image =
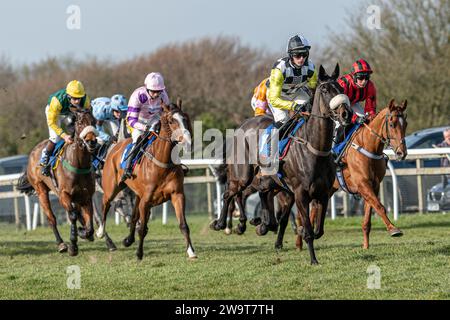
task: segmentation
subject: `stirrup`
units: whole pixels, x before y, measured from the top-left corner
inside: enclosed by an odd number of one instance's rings
[[[41,169],[41,174],[48,177],[49,175],[50,177],[50,166],[48,164],[46,165],[41,164],[42,168]]]

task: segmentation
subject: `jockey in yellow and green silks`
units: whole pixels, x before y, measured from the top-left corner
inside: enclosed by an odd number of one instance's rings
[[[73,143],[73,138],[60,127],[61,118],[70,114],[70,107],[74,107],[90,109],[90,99],[86,94],[83,84],[80,81],[74,80],[69,82],[65,89],[62,89],[50,95],[48,101],[45,111],[49,133],[49,140],[45,148],[43,149],[40,164],[42,167],[42,174],[48,176],[50,175],[50,169],[48,165],[49,158],[52,154],[56,143],[62,139],[64,139],[66,143]]]

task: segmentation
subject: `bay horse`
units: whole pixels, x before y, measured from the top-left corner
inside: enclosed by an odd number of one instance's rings
[[[332,109],[330,105],[334,98],[340,99],[345,96],[347,102],[349,98],[342,94],[343,90],[336,81],[339,75],[339,65],[337,65],[331,77],[327,75],[324,69],[320,65],[318,78],[319,82],[314,95],[312,110],[306,122],[301,129],[297,131],[290,149],[285,158],[280,164],[280,172],[284,173],[286,183],[291,187],[287,188],[273,175],[262,175],[259,165],[233,163],[233,159],[227,159],[227,182],[226,189],[223,195],[223,207],[219,219],[212,222],[210,226],[215,230],[224,229],[229,205],[236,195],[241,195],[246,188],[251,185],[258,190],[261,198],[262,212],[262,222],[257,228],[257,233],[263,234],[278,224],[274,220],[273,196],[281,190],[285,191],[290,207],[295,201],[299,209],[298,217],[306,227],[300,231],[308,246],[312,265],[318,263],[314,251],[313,240],[323,234],[322,218],[319,222],[319,231],[314,232],[309,220],[309,204],[314,201],[320,206],[326,208],[328,201],[328,195],[334,181],[335,169],[331,153],[331,148],[335,119],[343,125],[347,125],[351,117],[351,113],[349,103],[340,103]],[[251,129],[261,129],[266,127],[274,120],[268,117],[258,117],[247,120],[240,127],[244,132]],[[249,148],[258,150],[256,146],[250,146],[246,144],[246,155],[252,152]],[[288,216],[287,212],[282,214]],[[241,209],[241,214],[245,214]]]
[[[77,240],[78,236],[76,222],[78,218],[85,227],[83,236],[90,241],[94,241],[93,214],[92,198],[95,191],[95,179],[91,165],[92,155],[95,151],[97,131],[94,126],[95,120],[90,111],[91,110],[71,108],[72,113],[76,116],[74,138],[74,143],[65,146],[60,156],[60,163],[54,171],[55,185],[51,177],[42,176],[39,164],[41,153],[49,140],[42,141],[32,149],[26,171],[21,177],[17,186],[20,191],[29,194],[36,192],[40,203],[47,217],[50,226],[54,232],[59,252],[68,252],[70,256],[76,256],[78,252]],[[68,248],[59,234],[56,220],[49,201],[49,193],[50,189],[57,195],[62,206],[67,213],[70,221],[70,244]]]
[[[97,236],[102,237],[105,232],[107,214],[116,195],[127,186],[136,194],[129,234],[123,241],[124,246],[129,247],[135,240],[135,232],[138,219],[140,223],[138,248],[136,254],[140,261],[143,257],[143,242],[148,230],[147,226],[151,208],[170,200],[173,204],[180,229],[185,238],[188,257],[193,258],[197,257],[192,246],[189,229],[185,216],[184,172],[181,166],[173,163],[171,158],[175,144],[191,144],[191,137],[192,129],[188,115],[181,110],[181,100],[177,100],[177,104],[162,105],[161,122],[161,128],[154,141],[145,151],[142,160],[135,166],[132,178],[121,182],[123,171],[120,165],[123,152],[132,139],[127,139],[117,143],[107,155],[103,171],[102,184],[104,192],[103,201],[103,222],[97,232]]]
[[[363,244],[364,249],[369,249],[369,236],[371,229],[371,210],[373,209],[381,218],[387,229],[390,236],[395,237],[403,236],[403,232],[393,224],[387,216],[386,209],[381,203],[378,197],[380,185],[386,173],[387,163],[383,153],[384,148],[388,147],[392,148],[397,160],[403,160],[407,155],[407,149],[404,138],[407,126],[406,115],[407,100],[405,100],[398,106],[393,98],[385,108],[381,110],[369,124],[363,124],[354,134],[342,158],[343,165],[342,172],[345,183],[346,192],[354,194],[359,194],[365,199],[362,227],[364,239]],[[341,187],[338,178],[336,178],[330,193],[330,197]],[[302,240],[298,237],[295,245],[301,249],[302,245]]]

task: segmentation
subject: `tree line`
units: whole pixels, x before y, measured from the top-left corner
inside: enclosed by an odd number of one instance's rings
[[[245,119],[252,116],[250,101],[254,88],[263,78],[268,76],[273,63],[285,53],[279,52],[263,51],[242,44],[238,37],[215,37],[164,46],[153,52],[119,63],[93,58],[80,61],[69,57],[49,58],[38,63],[13,67],[6,57],[0,58],[0,156],[27,154],[37,142],[48,137],[44,111],[49,94],[61,89],[72,79],[82,80],[90,98],[121,93],[129,97],[134,89],[142,85],[146,74],[153,71],[159,71],[164,75],[170,98],[174,101],[179,95],[192,120],[203,120],[204,129],[211,127],[222,129],[236,127]],[[338,61],[342,72],[349,72],[352,62],[359,58],[368,60],[374,71],[372,79],[377,87],[378,110],[384,107],[392,97],[400,101],[408,98],[408,133],[422,128],[449,124],[450,104],[450,59],[449,36],[450,2],[444,0],[412,1],[403,0],[391,1],[373,1],[380,9],[381,29],[371,29],[366,26],[368,3],[362,4],[345,22],[345,28],[339,32],[331,31],[325,43],[313,45],[310,56],[317,65],[323,64],[330,69]]]

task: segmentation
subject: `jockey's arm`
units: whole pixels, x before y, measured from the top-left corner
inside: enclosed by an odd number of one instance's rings
[[[308,77],[307,84],[308,87],[314,95],[315,91],[315,90],[317,86],[318,78],[317,70],[315,68],[314,71],[313,75],[309,78]]]
[[[280,69],[276,68],[271,70],[270,81],[270,85],[268,95],[268,100],[271,105],[276,108],[287,110],[293,110],[295,102],[287,100],[282,99],[281,96],[282,87],[284,82],[284,78],[282,73]]]
[[[57,121],[62,109],[62,105],[56,97],[53,97],[49,106],[49,107],[47,115],[47,123],[48,127],[52,129],[59,136],[63,138],[66,134],[61,127],[58,126]]]
[[[105,142],[109,142],[110,138],[111,139],[110,135],[107,134],[103,129],[103,125],[104,121],[102,120],[96,120],[96,128],[98,132],[98,140]]]
[[[369,83],[368,92],[368,93],[365,104],[364,111],[365,113],[369,113],[369,115],[373,117],[374,116],[376,115],[376,90],[374,85],[372,84],[374,83]]]

